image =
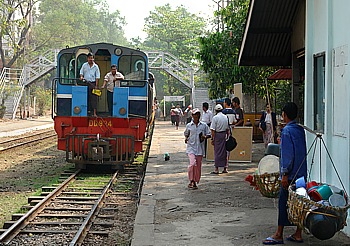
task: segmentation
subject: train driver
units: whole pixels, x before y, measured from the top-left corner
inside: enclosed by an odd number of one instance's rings
[[[82,66],[80,70],[80,80],[81,80],[85,79],[89,88],[88,99],[89,104],[88,109],[91,113],[91,109],[93,109],[93,116],[97,118],[96,110],[97,112],[97,102],[98,96],[92,93],[92,90],[98,88],[98,81],[100,78],[100,71],[99,67],[94,61],[94,56],[92,53],[88,53],[87,56],[87,62],[85,62]]]

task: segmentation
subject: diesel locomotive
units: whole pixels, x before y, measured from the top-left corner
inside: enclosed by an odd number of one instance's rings
[[[60,51],[57,58],[57,75],[53,82],[52,91],[54,127],[57,134],[58,149],[66,152],[66,162],[75,163],[77,168],[85,168],[87,164],[98,165],[110,165],[115,169],[119,168],[128,163],[133,162],[135,154],[142,151],[143,141],[148,133],[150,122],[152,118],[152,112],[154,85],[154,76],[149,71],[147,54],[139,50],[106,43],[97,43],[73,47],[68,47]],[[88,53],[94,54],[94,61],[99,67],[101,75],[97,86],[101,87],[106,73],[110,71],[112,63],[116,65],[119,72],[124,75],[124,79],[120,81],[119,86],[113,89],[113,109],[108,108],[106,88],[98,88],[99,92],[97,107],[97,116],[91,116],[88,108],[89,93],[86,81],[80,79],[80,69],[87,60]]]

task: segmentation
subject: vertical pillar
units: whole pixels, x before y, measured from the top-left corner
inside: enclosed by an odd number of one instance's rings
[[[30,113],[31,102],[30,97],[30,87],[28,87],[28,98],[27,96],[28,100],[28,106],[27,117],[29,118],[31,114]]]
[[[27,103],[27,99],[26,86],[24,89],[24,98],[23,103],[24,101],[23,114],[23,119],[26,119],[26,114],[27,106],[26,101]]]

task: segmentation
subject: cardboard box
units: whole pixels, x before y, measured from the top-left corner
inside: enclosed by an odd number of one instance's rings
[[[252,160],[252,139],[253,127],[235,127],[232,133],[233,135],[236,139],[238,144],[236,148],[232,151],[230,153],[229,161],[232,162],[251,162]],[[214,161],[214,147],[215,146],[211,145],[210,139],[208,139],[207,150],[207,154],[206,159],[209,161]]]

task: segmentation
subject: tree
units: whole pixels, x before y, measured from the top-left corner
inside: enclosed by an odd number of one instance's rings
[[[200,38],[200,49],[198,56],[201,62],[201,66],[206,73],[208,73],[208,78],[210,82],[209,94],[211,98],[218,98],[226,96],[226,91],[233,87],[234,83],[243,83],[243,92],[247,93],[251,95],[257,93],[262,96],[266,97],[266,87],[264,82],[265,78],[272,74],[273,70],[272,68],[260,67],[242,67],[238,66],[238,59],[240,47],[244,32],[246,17],[249,6],[249,0],[236,0],[231,2],[228,6],[215,13],[216,15],[220,15],[225,26],[224,30],[214,33],[210,33],[206,36]]]
[[[100,42],[104,42],[117,43],[121,45],[127,44],[123,29],[126,23],[124,17],[121,16],[119,10],[110,14],[108,5],[105,0],[96,0],[92,1],[76,0],[65,1],[57,0],[42,0],[39,6],[39,10],[36,16],[36,23],[33,29],[34,45],[35,49],[39,50],[56,47],[74,46],[84,44]]]
[[[19,1],[11,0],[5,1],[0,1],[0,54],[1,60],[3,67],[12,67],[16,61],[24,52],[25,47],[26,39],[29,33],[31,26],[31,15],[33,7],[37,1],[35,0],[23,0]]]
[[[142,48],[146,50],[156,50],[168,52],[174,55],[188,64],[193,67],[197,66],[198,62],[196,58],[196,54],[199,48],[198,38],[204,31],[206,24],[204,19],[187,11],[187,10],[183,5],[173,8],[168,4],[163,6],[155,7],[155,10],[150,12],[149,16],[145,20],[145,26],[144,30],[148,35],[146,39],[142,44]],[[188,88],[163,71],[157,73],[157,95],[187,95],[188,99],[190,96],[190,92]],[[134,45],[140,45],[138,38],[132,41]]]
[[[173,10],[169,3],[163,6],[155,7],[155,10],[150,12],[150,15],[145,20],[145,26],[144,30],[148,36],[143,44],[148,47],[169,52],[178,57],[179,57],[188,63],[192,63],[195,58],[195,55],[199,47],[198,38],[204,31],[205,23],[204,19],[191,13],[182,5],[177,7]]]

